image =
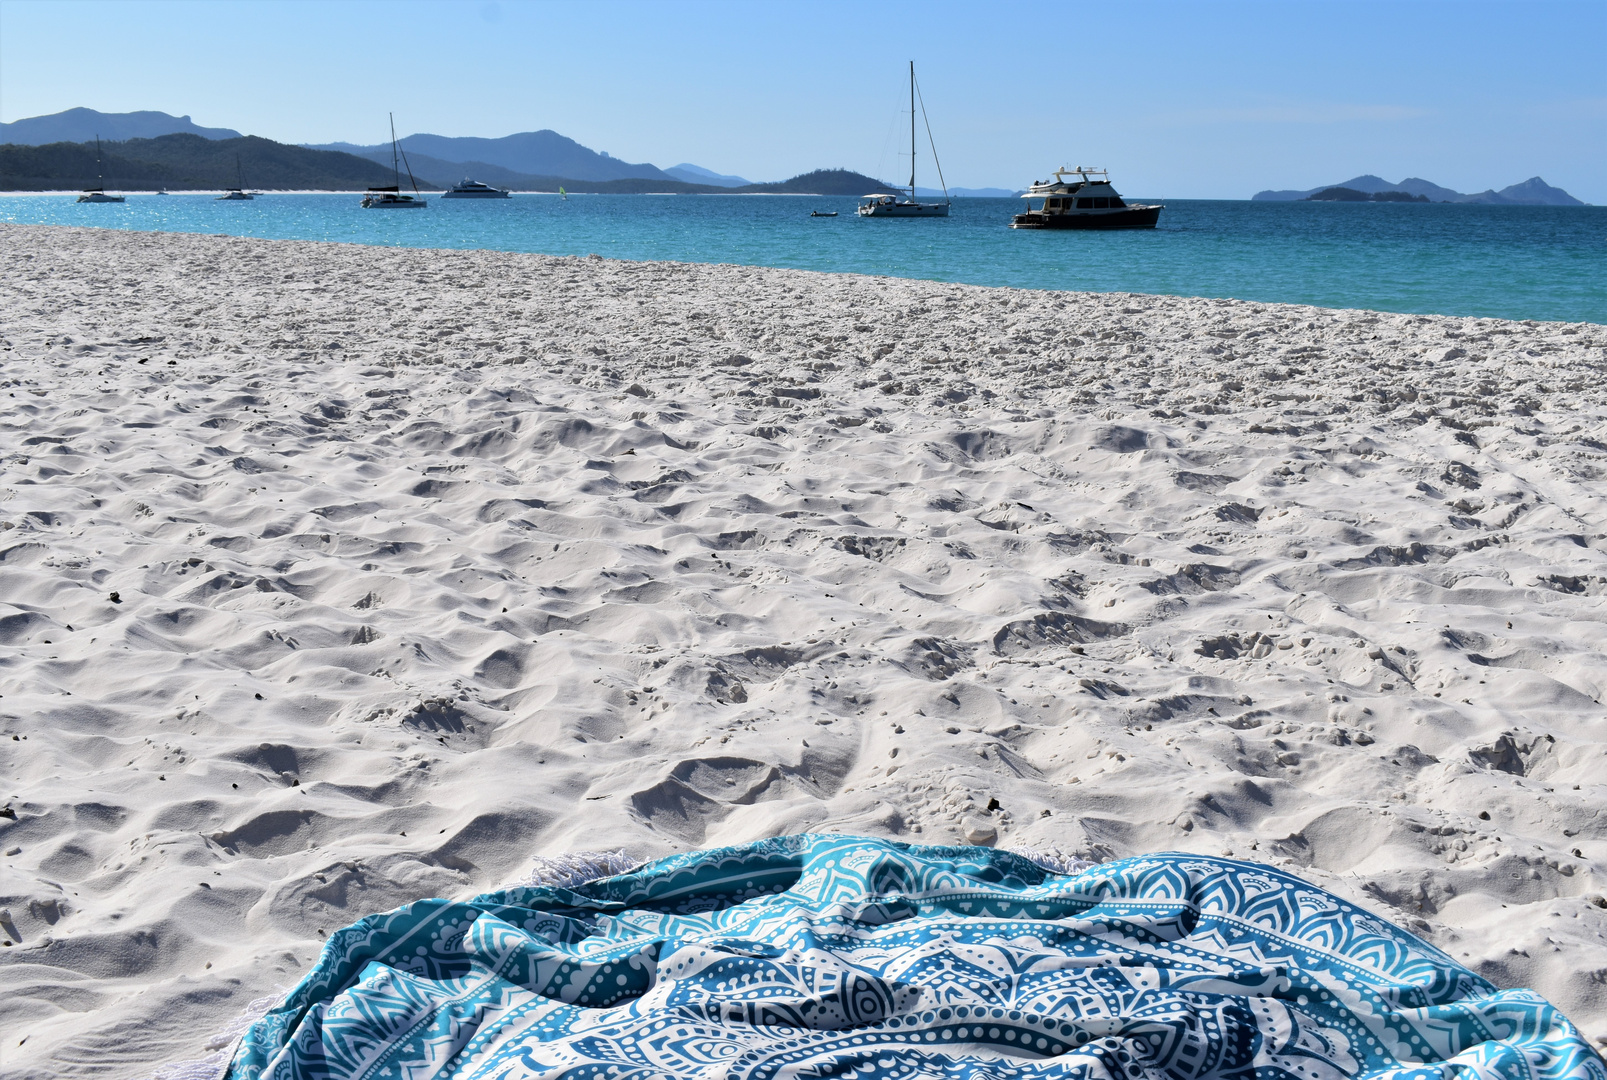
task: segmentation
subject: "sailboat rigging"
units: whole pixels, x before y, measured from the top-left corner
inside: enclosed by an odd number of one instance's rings
[[[240,157],[237,153],[237,186],[227,191],[224,195],[217,197],[217,201],[246,201],[254,199],[254,195],[244,191],[243,170]]]
[[[919,96],[921,117],[925,124],[935,164],[944,193],[944,202],[922,203],[916,198],[916,125],[915,121],[918,91],[913,62],[909,63],[910,92],[910,176],[907,198],[889,193],[873,193],[862,197],[855,213],[863,217],[948,217],[951,203],[942,174],[924,105],[924,95]]]
[[[369,187],[360,205],[364,208],[423,208],[428,204],[419,193],[417,183],[395,136],[394,117],[392,112],[390,119],[393,149],[393,174],[396,182],[391,186]],[[414,195],[400,195],[400,169],[406,166]]]
[[[125,203],[125,196],[106,194],[104,190],[103,168],[100,141],[97,134],[96,145],[97,186],[85,189],[76,200],[79,203]]]

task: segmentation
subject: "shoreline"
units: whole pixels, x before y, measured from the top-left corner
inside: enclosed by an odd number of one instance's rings
[[[531,856],[621,846],[635,859],[804,829],[1048,849],[1097,859],[1167,849],[1241,858],[1285,868],[1422,936],[1495,983],[1536,987],[1601,1047],[1607,1039],[1607,838],[1602,701],[1607,698],[1607,327],[1137,294],[1049,292],[820,271],[49,226],[0,225],[0,781],[3,896],[19,938],[0,958],[13,989],[4,1079],[148,1068],[204,1053],[203,1034],[305,971],[329,930],[418,896],[468,894],[525,875]]]
[[[569,195],[617,196],[621,197],[654,196],[776,197],[797,198],[857,198],[852,196],[829,195],[791,192],[650,192],[595,192],[573,191]],[[256,193],[270,195],[367,195],[367,189],[289,189],[249,188]],[[162,192],[156,190],[112,188],[110,194],[137,195],[218,195],[233,189],[181,189]],[[49,190],[0,190],[0,196],[77,195],[84,189],[53,189]],[[559,195],[558,190],[507,189],[513,194]],[[422,195],[439,197],[446,189],[421,189]],[[972,196],[953,196],[952,198],[975,198]]]
[[[524,256],[540,259],[597,259],[626,265],[700,267],[717,267],[811,274],[895,282],[907,282],[977,289],[992,289],[1026,293],[1090,297],[1130,297],[1147,300],[1171,300],[1245,304],[1260,307],[1286,307],[1338,313],[1352,312],[1392,318],[1428,318],[1502,322],[1531,328],[1543,326],[1572,327],[1577,332],[1607,328],[1607,322],[1598,323],[1587,320],[1512,319],[1496,316],[1400,311],[1362,307],[1340,307],[1285,301],[1246,299],[1193,294],[1151,293],[1121,290],[1101,291],[978,284],[925,277],[909,277],[853,271],[769,266],[762,264],[654,259],[630,259],[592,254],[560,255],[495,248],[455,248],[417,247],[356,241],[258,237],[226,233],[129,229],[92,225],[36,224],[0,222],[0,229],[54,229],[167,236],[192,236],[243,240],[271,244],[305,244],[369,250],[434,252],[446,255],[474,254]],[[288,194],[343,195],[362,192],[284,192]]]

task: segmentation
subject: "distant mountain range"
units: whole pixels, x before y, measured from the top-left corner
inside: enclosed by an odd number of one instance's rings
[[[554,131],[542,130],[493,139],[414,134],[399,140],[422,187],[447,187],[466,176],[494,185],[519,190],[556,190],[560,185],[573,192],[781,192],[858,195],[881,190],[898,190],[887,183],[842,170],[818,170],[784,182],[763,184],[684,162],[664,170],[647,163],[630,163],[590,149]],[[0,124],[0,144],[12,144],[12,150],[0,163],[0,186],[12,190],[72,187],[82,179],[71,155],[64,152],[44,158],[17,153],[18,148],[90,142],[98,135],[103,141],[152,140],[177,133],[214,141],[240,139],[233,129],[199,127],[184,117],[154,111],[112,114],[77,107],[61,113]],[[149,160],[134,157],[126,146],[106,151],[123,162],[114,170],[106,157],[108,184],[115,173],[125,183],[164,183],[175,188],[220,186],[198,178],[214,175],[192,151],[180,155],[185,163],[181,168],[170,151],[151,151]],[[275,170],[264,170],[261,181],[253,178],[257,170],[247,161],[247,181],[259,187],[329,188],[327,180],[352,173],[349,165],[330,173],[327,163],[279,186],[267,179]],[[390,169],[390,143],[367,145],[342,142],[304,145],[301,149],[350,155]],[[1007,196],[1014,192],[996,188],[956,189],[949,192],[956,196]],[[805,178],[814,185],[832,189],[803,191],[794,186]],[[940,193],[921,189],[920,197],[932,197]]]
[[[599,181],[635,178],[665,180],[677,180],[651,164],[625,162],[591,150],[551,130],[519,133],[495,139],[415,134],[398,140],[413,160],[416,155],[458,165],[487,164],[525,175],[561,176],[578,180]],[[392,146],[387,142],[369,146],[340,143],[310,145],[312,149],[341,151],[390,163]]]
[[[0,125],[0,189],[41,190],[83,186],[93,181],[93,169],[86,175],[80,153],[60,148],[91,143],[97,136],[108,144],[104,156],[107,185],[215,188],[233,184],[232,155],[240,152],[251,186],[286,189],[345,189],[389,181],[390,144],[329,143],[297,147],[243,136],[233,129],[200,127],[186,117],[153,111],[107,114],[83,107]],[[647,163],[630,163],[588,148],[556,132],[543,129],[494,139],[415,134],[400,140],[422,189],[448,186],[465,176],[515,190],[594,192],[760,193],[788,192],[858,196],[897,187],[847,170],[818,170],[784,182],[761,184],[684,162],[664,170]],[[1370,174],[1301,191],[1262,191],[1253,196],[1254,201],[1296,201],[1339,187],[1369,195],[1396,192],[1440,202],[1510,205],[1587,205],[1536,177],[1497,191],[1463,194],[1415,177],[1396,184]],[[952,188],[954,197],[1010,197],[1020,192],[1001,188]],[[940,189],[917,188],[918,198],[938,198]],[[289,151],[332,154],[336,157],[299,157]],[[382,176],[354,162],[365,162],[383,170]],[[193,142],[167,143],[175,135]],[[49,154],[26,153],[53,147]],[[199,143],[216,144],[211,152]]]
[[[1538,176],[1498,191],[1490,190],[1474,194],[1463,194],[1419,178],[1408,178],[1398,183],[1392,183],[1374,175],[1367,174],[1336,184],[1327,184],[1301,191],[1287,190],[1265,190],[1252,196],[1252,201],[1296,201],[1305,200],[1331,189],[1346,189],[1370,195],[1386,192],[1399,192],[1414,196],[1422,196],[1431,202],[1470,203],[1477,204],[1575,206],[1587,205],[1561,189],[1549,186]]]
[[[172,134],[190,134],[213,140],[240,138],[242,133],[230,129],[201,127],[192,123],[189,115],[176,117],[162,112],[148,111],[108,114],[85,108],[74,108],[56,114],[23,119],[8,123],[0,123],[0,143],[33,146],[62,142],[74,143],[91,142],[97,137],[107,141],[148,138]]]
[[[98,166],[95,143],[63,142],[40,145],[0,144],[0,190],[71,190],[95,186],[98,174],[110,190],[217,190],[236,186],[242,170],[245,187],[269,190],[355,190],[394,182],[389,153],[380,161],[351,153],[289,145],[255,137],[208,139],[192,134],[171,134],[154,138],[104,142]],[[425,155],[407,155],[419,188],[434,191],[451,184],[466,170],[483,181],[530,191],[557,191],[561,186],[574,193],[777,193],[855,196],[886,188],[885,182],[845,170],[818,170],[782,182],[731,187],[689,183],[669,178],[627,177],[601,180],[519,173],[491,164],[451,162]]]
[[[392,183],[392,170],[355,155],[307,149],[255,137],[211,139],[191,134],[174,134],[103,144],[100,172],[108,189],[218,190],[236,186],[242,170],[246,187],[285,190],[354,190]],[[90,187],[97,182],[96,150],[94,142],[61,142],[37,146],[0,144],[0,190],[69,190]],[[438,187],[420,178],[421,189]]]
[[[720,187],[740,187],[748,185],[753,182],[738,176],[719,174],[689,163],[682,163],[664,170],[667,175],[687,182],[705,184]]]

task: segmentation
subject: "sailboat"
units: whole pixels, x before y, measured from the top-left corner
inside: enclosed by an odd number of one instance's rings
[[[118,195],[108,195],[104,192],[100,142],[97,134],[96,141],[97,175],[97,186],[92,188],[84,189],[76,201],[80,203],[125,203],[125,197]]]
[[[237,175],[238,183],[236,188],[228,190],[224,195],[217,197],[217,201],[248,201],[254,199],[254,195],[243,190],[243,169],[238,153],[237,156]]]
[[[562,200],[567,201],[568,197],[567,193],[561,184],[559,187],[559,193]]]
[[[921,101],[921,117],[926,126],[933,157],[944,192],[944,202],[922,203],[916,197],[915,163],[916,157],[916,133],[915,114],[918,92],[912,60],[909,66],[910,85],[911,145],[911,170],[907,197],[886,193],[873,193],[862,197],[856,211],[861,217],[948,217],[950,209],[950,201],[942,175],[924,108],[924,100]]]
[[[360,205],[364,208],[424,208],[428,203],[419,195],[416,181],[395,137],[394,116],[392,112],[390,120],[393,148],[393,173],[397,182],[391,186],[369,187]],[[399,175],[401,166],[406,166],[414,195],[400,195]]]

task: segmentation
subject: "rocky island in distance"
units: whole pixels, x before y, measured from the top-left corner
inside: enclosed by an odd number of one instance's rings
[[[1428,203],[1432,201],[1425,195],[1415,195],[1402,191],[1379,191],[1371,194],[1346,187],[1331,187],[1305,197],[1302,201],[1367,202],[1407,202]]]
[[[1559,206],[1589,206],[1562,189],[1551,186],[1537,176],[1497,191],[1490,188],[1480,193],[1464,194],[1412,176],[1395,184],[1369,173],[1337,184],[1329,184],[1304,190],[1264,190],[1252,196],[1252,201],[1356,201],[1458,203],[1502,205]]]

